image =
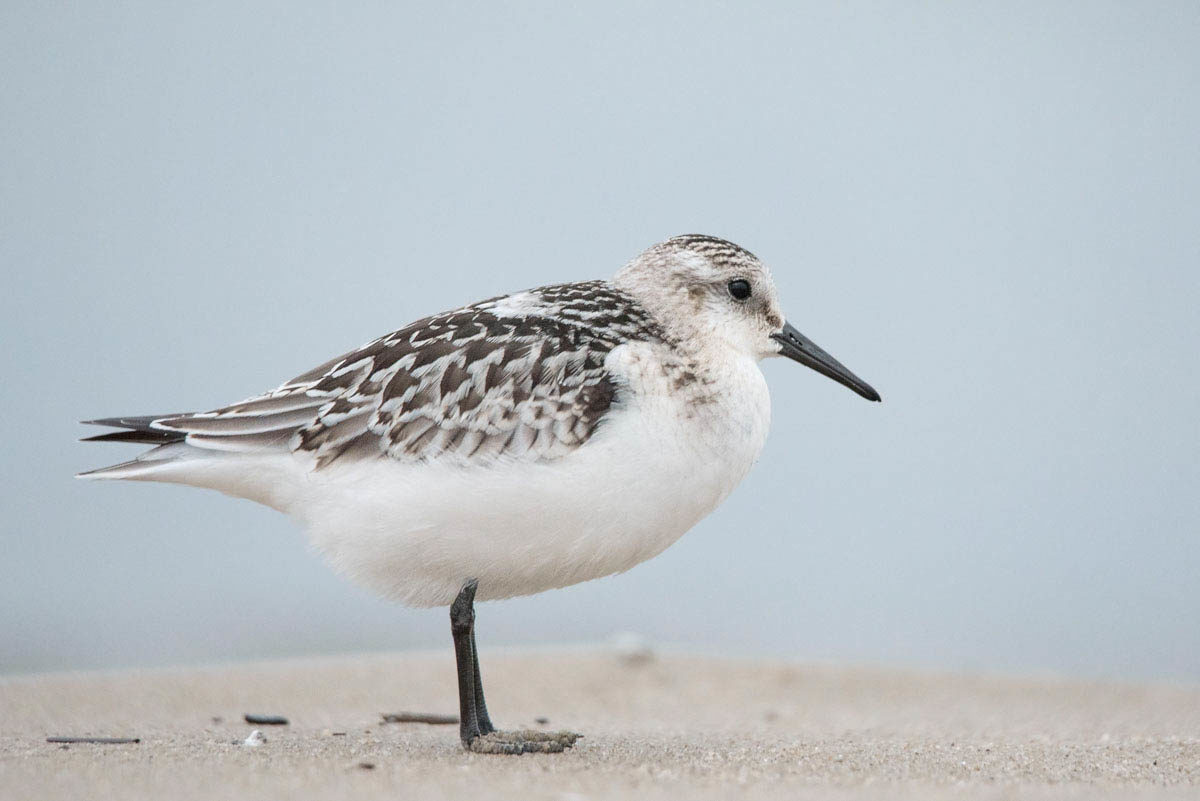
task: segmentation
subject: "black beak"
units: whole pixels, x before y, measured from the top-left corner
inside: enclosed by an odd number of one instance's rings
[[[881,400],[880,395],[869,385],[860,379],[834,358],[802,334],[790,324],[786,323],[782,330],[771,335],[771,338],[779,342],[781,354],[813,369],[847,387],[868,400],[877,402]]]

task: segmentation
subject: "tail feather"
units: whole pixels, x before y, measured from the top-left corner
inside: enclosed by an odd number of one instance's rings
[[[170,418],[185,416],[180,414],[166,414],[162,415],[128,416],[122,417],[104,418],[81,421],[82,424],[147,431],[152,429],[152,424],[157,421]]]
[[[146,479],[159,472],[165,467],[176,462],[193,450],[181,440],[161,444],[143,453],[131,460],[75,474],[77,478],[93,480],[98,479]],[[138,442],[132,439],[123,441]]]
[[[183,433],[159,431],[124,430],[81,438],[82,442],[123,442],[147,444],[164,444],[181,441],[186,437]]]
[[[224,493],[256,501],[278,509],[283,509],[297,469],[286,444],[293,433],[289,428],[276,426],[252,418],[247,426],[235,418],[232,423],[251,432],[239,431],[236,436],[222,436],[222,431],[211,434],[165,428],[165,424],[196,420],[202,424],[208,422],[206,418],[187,415],[106,418],[84,422],[121,429],[86,438],[85,441],[137,443],[154,446],[131,460],[76,474],[78,478],[89,480],[130,480],[176,483],[219,490]],[[277,413],[263,417],[273,419],[281,416]]]
[[[88,480],[129,480],[173,483],[216,490],[235,497],[245,498],[287,512],[296,487],[304,487],[304,481],[298,481],[305,473],[304,467],[296,462],[289,451],[280,449],[238,453],[195,446],[183,439],[155,446],[132,460],[77,474],[77,478]]]
[[[151,415],[130,417],[108,418],[80,421],[85,424],[105,426],[124,430],[106,433],[84,438],[80,441],[93,442],[124,442],[160,445],[183,440],[187,434],[153,427],[154,422],[174,415]]]
[[[124,479],[131,480],[141,478],[146,478],[165,463],[160,461],[148,461],[136,459],[75,474],[76,478],[87,480]]]
[[[84,442],[120,442],[160,446],[150,450],[133,460],[77,474],[78,478],[101,479],[135,478],[146,474],[178,454],[178,449],[167,449],[162,447],[185,441],[186,433],[153,428],[153,422],[175,415],[146,415],[108,418],[80,421],[85,424],[124,429],[83,438]],[[161,452],[165,450],[170,450],[170,454]]]

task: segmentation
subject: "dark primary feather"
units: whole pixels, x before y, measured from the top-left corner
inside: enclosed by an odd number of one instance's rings
[[[107,418],[81,421],[86,424],[129,429],[82,438],[81,441],[90,442],[125,442],[160,445],[183,440],[185,435],[181,433],[152,429],[151,425],[155,420],[162,419],[163,415],[150,415],[146,416],[115,418]]]

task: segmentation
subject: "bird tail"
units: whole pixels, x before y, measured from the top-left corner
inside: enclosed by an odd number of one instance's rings
[[[223,424],[235,430],[231,436],[206,435],[193,429],[212,421],[204,415],[160,415],[98,419],[84,422],[119,429],[87,438],[83,441],[135,443],[154,446],[132,460],[80,473],[75,477],[88,480],[130,480],[174,483],[217,490],[232,496],[248,499],[287,512],[302,481],[307,467],[292,457],[286,443],[294,427],[292,418],[264,416],[248,421],[234,418]]]
[[[82,438],[83,442],[114,442],[147,444],[157,446],[132,460],[80,473],[76,477],[89,480],[106,479],[153,479],[152,474],[159,471],[167,464],[175,461],[190,449],[184,442],[187,433],[158,429],[153,426],[154,421],[177,416],[173,415],[149,415],[143,416],[110,418],[82,421],[86,424],[105,426],[119,430]]]

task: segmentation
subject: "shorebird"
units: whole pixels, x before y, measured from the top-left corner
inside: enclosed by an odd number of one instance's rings
[[[728,241],[706,235],[682,235],[652,246],[608,279],[553,285],[493,298],[416,321],[253,398],[208,412],[99,419],[86,422],[122,429],[87,439],[155,446],[133,460],[81,474],[85,478],[172,482],[213,489],[264,504],[296,518],[336,570],[388,597],[412,606],[449,606],[458,677],[461,741],[467,750],[485,753],[558,752],[575,744],[574,732],[497,731],[486,710],[476,649],[474,601],[526,595],[619,573],[659,554],[722,502],[749,471],[765,443],[770,415],[768,388],[758,362],[765,357],[788,356],[875,402],[879,394],[785,320],[771,275],[756,255]]]

